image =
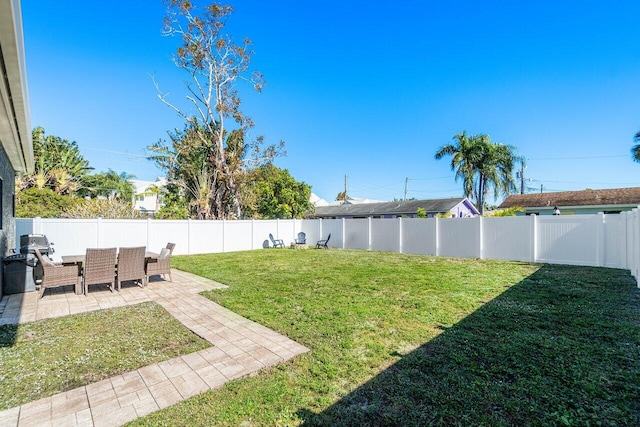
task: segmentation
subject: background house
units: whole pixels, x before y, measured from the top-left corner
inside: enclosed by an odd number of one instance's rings
[[[33,150],[29,117],[29,111],[22,24],[20,0],[0,0],[0,70],[4,71],[0,75],[0,233],[0,255],[7,256],[9,248],[14,248],[15,236],[15,173],[32,172],[34,167]],[[3,269],[0,269],[0,283],[4,283]],[[0,298],[2,295],[2,286],[0,286]]]
[[[479,213],[473,204],[466,198],[447,198],[445,199],[417,200],[373,203],[347,203],[338,205],[320,206],[316,206],[315,215],[316,218],[382,218],[415,217],[419,208],[424,209],[427,213],[427,217],[433,217],[439,214],[446,214],[458,218],[478,215]]]
[[[636,208],[640,205],[640,187],[625,188],[573,191],[516,195],[509,195],[498,208],[503,209],[518,206],[524,208],[526,211],[517,215],[553,215],[554,206],[558,206],[562,215],[571,214],[593,214],[601,212],[608,213],[618,213]]]
[[[155,181],[130,180],[130,181],[134,188],[134,209],[151,216],[157,212],[162,205],[162,192],[168,181],[164,178],[159,178]]]

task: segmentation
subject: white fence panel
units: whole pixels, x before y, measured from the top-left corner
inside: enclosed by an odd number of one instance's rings
[[[173,253],[177,255],[189,254],[189,220],[149,220],[149,224],[145,225],[148,231],[147,242],[147,249],[153,252],[158,252],[170,242],[177,244]]]
[[[424,219],[416,218],[402,218],[402,253],[429,255],[436,255],[437,251],[437,233],[436,229],[437,221],[435,218]]]
[[[574,215],[572,216],[540,216],[537,220],[537,234],[538,246],[536,262],[540,262],[564,264],[598,266],[599,238],[599,228],[602,224],[598,215]]]
[[[329,234],[331,234],[330,240],[328,244],[329,247],[333,247],[344,248],[343,235],[343,224],[344,220],[340,219],[330,219],[326,220],[322,220],[322,237],[317,240],[326,239]]]
[[[373,250],[391,252],[400,252],[400,228],[402,219],[371,219],[371,249]]]
[[[255,249],[261,248],[265,248],[266,243],[266,249],[273,246],[269,238],[269,234],[273,235],[275,239],[281,239],[280,234],[278,231],[277,224],[275,220],[262,220],[258,221],[253,221],[253,243]]]
[[[344,249],[354,249],[369,250],[369,220],[365,219],[345,219],[345,236]]]
[[[228,252],[248,250],[252,249],[252,244],[251,221],[224,221],[224,251]],[[275,221],[274,221],[274,229],[276,228]],[[268,232],[267,237],[268,239]]]
[[[480,217],[476,218],[439,219],[438,224],[439,228],[438,233],[438,244],[439,250],[438,255],[451,257],[480,258]]]
[[[101,233],[102,239],[99,243],[101,247],[120,247],[147,246],[147,220],[125,220],[103,219],[100,222],[102,228]],[[154,251],[154,248],[146,248],[150,251]],[[157,248],[158,253],[160,248]]]
[[[326,238],[326,233],[324,237],[320,237],[324,234],[323,228],[324,220],[301,220],[299,231],[304,232],[306,235],[307,245],[315,245],[317,241]]]
[[[490,217],[482,219],[483,258],[490,259],[498,259],[531,262],[534,258],[534,222],[537,217],[531,217],[521,216],[519,217]]]
[[[615,215],[604,215],[605,224],[604,247],[604,266],[612,268],[627,268],[627,257],[626,253],[627,247],[627,227],[626,216],[617,214]]]
[[[294,243],[296,237],[296,233],[295,220],[290,219],[288,220],[277,220],[276,224],[277,228],[278,238],[284,241],[285,246],[289,246],[292,243]]]
[[[176,243],[175,254],[227,252],[262,248],[270,233],[287,244],[294,241],[299,231],[306,232],[307,244],[312,245],[331,234],[330,247],[398,252],[442,256],[497,259],[628,268],[637,279],[640,274],[640,209],[635,209],[624,214],[486,218],[450,219],[360,219],[229,221],[155,220],[51,219],[16,219],[16,236],[15,248],[19,249],[19,235],[42,232],[55,244],[55,258],[65,255],[82,254],[88,247],[129,246],[145,245],[149,250],[157,252],[169,242]]]
[[[40,231],[35,230],[36,233],[45,234],[50,242],[54,242],[54,247],[55,253],[53,257],[54,260],[60,260],[61,255],[85,254],[86,248],[99,247],[99,234],[98,220],[94,219],[81,219],[77,220],[59,219],[40,219]]]
[[[35,219],[27,218],[20,218],[15,220],[15,248],[19,250],[20,244],[20,236],[28,234],[35,234]],[[9,242],[8,242],[7,246],[10,247]]]
[[[223,227],[223,221],[191,221],[188,223],[189,235],[189,246],[187,249],[190,254],[219,253],[224,252]],[[179,244],[176,244],[176,253],[179,248]]]

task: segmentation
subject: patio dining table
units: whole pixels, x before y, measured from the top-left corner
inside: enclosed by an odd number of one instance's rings
[[[85,260],[85,255],[83,254],[81,255],[72,255],[62,256],[62,264],[64,265],[77,264],[81,270]],[[145,254],[145,262],[157,262],[159,255],[158,253],[150,252],[146,251]],[[114,269],[117,265],[117,257],[114,261]],[[76,293],[80,294],[82,293],[82,289],[78,292]]]

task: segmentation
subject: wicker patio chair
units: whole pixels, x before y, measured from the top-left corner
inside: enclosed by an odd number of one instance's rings
[[[35,247],[34,251],[39,263],[43,266],[43,276],[39,291],[39,297],[42,298],[46,288],[68,285],[74,285],[75,294],[81,294],[81,286],[80,267],[78,264],[64,265],[51,262],[48,258],[43,257],[39,250]]]
[[[88,286],[94,284],[101,284],[108,283],[111,291],[113,291],[115,282],[115,274],[116,254],[117,248],[113,248],[95,249],[87,248],[85,258],[83,276],[83,286],[85,297],[88,293]]]
[[[150,276],[157,275],[162,275],[164,279],[165,274],[169,274],[169,281],[172,281],[171,275],[170,260],[173,250],[175,247],[175,243],[168,243],[166,247],[162,249],[158,258],[154,260],[155,259],[150,259],[147,263],[146,267],[147,281]]]
[[[144,287],[146,286],[147,282],[145,267],[145,257],[146,247],[142,246],[143,247],[123,247],[119,248],[117,265],[116,284],[117,290],[120,291],[122,281],[135,281],[140,283]]]

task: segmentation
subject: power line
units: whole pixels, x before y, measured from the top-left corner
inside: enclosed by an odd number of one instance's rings
[[[527,160],[535,160],[539,161],[544,160],[579,160],[594,159],[611,158],[615,158],[630,157],[626,154],[624,155],[609,155],[591,156],[569,157],[557,157],[535,158],[527,158]]]

